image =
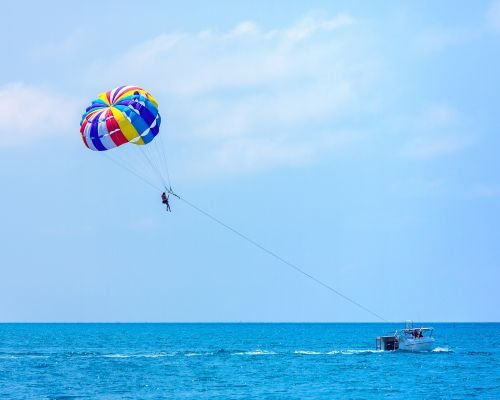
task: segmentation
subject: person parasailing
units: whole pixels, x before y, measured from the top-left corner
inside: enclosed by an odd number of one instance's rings
[[[171,212],[171,210],[169,202],[169,196],[165,193],[167,192],[163,192],[161,196],[162,202],[166,206],[166,210],[167,212]]]

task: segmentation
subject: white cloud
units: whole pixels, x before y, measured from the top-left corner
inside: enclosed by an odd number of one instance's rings
[[[319,72],[318,79],[328,72],[335,73],[341,63],[335,57],[346,57],[345,50],[340,48],[340,41],[336,41],[334,36],[320,42],[313,40],[314,34],[331,33],[347,24],[351,19],[347,16],[330,20],[318,20],[308,17],[287,29],[263,31],[255,23],[248,21],[238,25],[228,33],[219,33],[211,31],[204,31],[197,34],[167,33],[140,44],[111,61],[98,62],[91,67],[88,76],[91,82],[114,82],[118,84],[125,81],[143,82],[147,86],[157,88],[165,93],[181,96],[193,96],[224,89],[238,89],[287,83],[292,78],[315,78],[314,74]]]
[[[77,29],[66,36],[61,38],[57,41],[38,46],[32,50],[32,54],[37,57],[46,58],[60,58],[75,54],[82,49],[89,40],[89,34],[81,29]]]
[[[500,31],[500,0],[494,0],[488,6],[485,13],[486,21],[480,24],[465,26],[435,26],[427,28],[416,37],[416,45],[419,49],[430,53],[451,47],[465,44],[483,38],[488,32],[488,30]]]
[[[359,139],[359,133],[351,131],[339,131],[335,132],[322,132],[313,140],[308,140],[303,137],[291,139],[285,136],[266,138],[250,138],[246,137],[230,139],[212,144],[213,148],[208,151],[205,147],[200,155],[196,164],[184,168],[189,177],[198,176],[217,176],[222,170],[227,175],[232,175],[267,170],[271,168],[283,166],[297,166],[315,162],[322,154],[338,151]]]
[[[460,151],[470,146],[472,142],[469,138],[457,135],[442,134],[432,135],[427,134],[427,135],[418,136],[406,144],[403,150],[403,154],[413,158],[431,158],[446,155]]]
[[[496,0],[491,2],[486,15],[488,24],[492,29],[500,31],[500,0]]]
[[[0,110],[0,147],[19,145],[29,143],[36,140],[41,140],[47,137],[77,130],[79,121],[78,108],[71,100],[60,94],[45,88],[32,86],[21,83],[11,83],[0,87],[0,98],[5,99]]]
[[[303,40],[308,38],[319,31],[324,31],[328,32],[353,24],[355,20],[348,14],[343,13],[331,19],[320,19],[312,17],[306,17],[290,28],[284,31],[284,35],[288,38],[295,41]]]
[[[474,193],[476,197],[485,198],[500,198],[500,184],[490,183],[482,183],[478,185],[477,185],[473,192],[475,192]]]
[[[246,171],[283,165],[295,165],[314,160],[315,156],[324,153],[324,131],[336,132],[342,128],[336,121],[365,106],[367,97],[364,91],[375,82],[379,69],[376,54],[355,37],[355,20],[344,13],[330,18],[307,16],[289,26],[278,29],[265,29],[253,21],[243,21],[225,33],[209,30],[192,33],[165,33],[140,44],[113,59],[94,63],[88,71],[87,82],[98,87],[111,87],[129,82],[134,82],[149,88],[159,101],[167,122],[164,129],[190,147],[203,149],[204,159],[222,173],[232,170]]]
[[[457,111],[449,105],[445,103],[435,103],[428,106],[424,112],[423,119],[428,125],[436,126],[437,125],[449,125],[457,121],[458,117]]]
[[[247,34],[252,35],[258,34],[260,31],[259,27],[252,21],[246,21],[237,25],[232,32],[233,35],[243,35]]]
[[[460,120],[458,112],[448,104],[444,102],[430,104],[420,112],[405,121],[406,127],[406,131],[410,137],[403,146],[402,151],[402,155],[412,158],[420,158],[424,159],[437,157],[459,152],[472,145],[474,141],[470,135],[460,134],[456,132],[460,125]]]
[[[479,35],[479,32],[475,32],[460,28],[453,28],[433,27],[435,28],[430,28],[420,34],[416,39],[416,44],[418,48],[426,52],[440,51],[448,47],[459,45],[466,43]]]
[[[196,122],[195,130],[199,135],[209,137],[230,137],[246,135],[269,135],[269,127],[274,130],[301,124],[307,122],[320,121],[326,117],[333,118],[351,105],[355,97],[354,89],[349,81],[332,82],[328,85],[310,84],[305,87],[299,86],[293,86],[263,94],[255,94],[249,95],[229,101],[226,99],[216,100],[205,99],[196,106],[197,110],[192,113]]]
[[[420,176],[414,177],[416,176],[405,176],[405,178],[396,182],[395,183],[392,188],[394,191],[394,195],[398,196],[415,197],[422,197],[439,196],[450,192],[450,185],[445,179],[438,177],[426,177]],[[412,216],[413,222],[418,222],[419,218],[414,216]]]
[[[310,145],[293,145],[278,139],[271,140],[261,139],[236,139],[224,142],[213,154],[211,165],[218,169],[222,168],[230,172],[236,172],[235,169],[239,172],[246,171],[253,171],[267,168],[278,165],[293,165],[302,163],[306,161],[311,157],[313,150]]]
[[[138,82],[166,94],[178,96],[195,96],[225,89],[263,88],[269,86],[286,85],[293,79],[320,81],[335,74],[345,75],[351,68],[348,62],[349,50],[343,40],[334,34],[353,23],[353,19],[345,13],[331,19],[323,19],[306,17],[290,27],[279,30],[264,30],[252,21],[244,21],[227,33],[204,31],[197,33],[165,33],[138,45],[114,59],[97,62],[88,70],[88,81],[99,86],[126,82]],[[322,33],[328,36],[323,38],[318,37]]]
[[[128,228],[133,231],[140,231],[138,232],[147,231],[153,230],[157,228],[158,228],[158,220],[150,216],[142,216],[130,221],[129,220]]]

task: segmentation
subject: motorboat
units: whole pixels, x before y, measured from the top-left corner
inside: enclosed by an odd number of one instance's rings
[[[429,351],[433,350],[435,343],[435,339],[433,336],[433,328],[427,327],[414,327],[413,322],[411,321],[406,321],[405,328],[400,330],[396,330],[394,334],[389,336],[381,336],[376,338],[376,348],[380,350],[398,350],[419,352],[422,351]]]

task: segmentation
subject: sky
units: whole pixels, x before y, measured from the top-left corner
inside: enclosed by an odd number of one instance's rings
[[[0,185],[0,322],[378,322],[376,318],[261,251],[185,203],[172,197],[172,213],[165,213],[158,191],[112,161],[112,157],[139,169],[133,148],[112,150],[109,157],[85,148],[79,133],[80,116],[98,93],[130,83],[146,88],[157,98],[162,119],[161,134],[173,189],[191,203],[389,321],[500,321],[500,15],[500,0],[490,1],[310,1],[304,2],[162,1],[10,2],[2,6],[3,39],[0,43]]]

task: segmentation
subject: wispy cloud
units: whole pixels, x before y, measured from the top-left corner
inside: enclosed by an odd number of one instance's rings
[[[495,30],[500,31],[500,0],[496,0],[491,2],[487,10],[486,14],[487,22],[490,28],[491,28]]]
[[[459,132],[460,121],[458,112],[448,104],[442,102],[428,105],[424,110],[407,121],[410,137],[407,142],[403,145],[402,151],[402,155],[412,158],[422,158],[424,159],[442,156],[462,151],[474,143],[472,137]]]
[[[37,46],[37,47],[32,50],[32,54],[37,57],[44,58],[62,58],[74,55],[83,48],[85,43],[89,41],[89,34],[84,32],[82,29],[75,29],[74,31],[56,41]]]
[[[348,131],[338,131],[336,132],[322,132],[313,140],[306,140],[302,137],[292,140],[287,137],[254,138],[250,137],[244,137],[215,142],[207,151],[200,152],[197,162],[185,168],[188,175],[193,176],[213,177],[219,175],[223,170],[225,175],[234,175],[265,170],[276,167],[291,166],[298,166],[315,162],[320,156],[341,150],[359,140],[360,135],[356,132]]]
[[[448,104],[444,103],[434,103],[427,106],[422,115],[422,119],[427,125],[434,126],[439,126],[448,125],[452,124],[458,120],[458,115],[457,111]]]
[[[347,13],[342,13],[330,18],[308,15],[287,27],[266,29],[253,21],[244,21],[225,32],[208,30],[192,33],[165,33],[140,44],[113,59],[95,63],[89,68],[88,81],[106,87],[128,82],[136,82],[155,89],[154,93],[162,102],[164,112],[179,134],[169,133],[190,146],[192,153],[199,152],[210,166],[211,173],[234,171],[246,172],[284,165],[297,165],[310,162],[331,148],[325,145],[325,130],[333,137],[341,136],[346,129],[336,121],[353,113],[367,98],[365,91],[375,81],[379,69],[376,54],[355,37],[356,20]]]
[[[482,184],[478,184],[474,189],[473,192],[476,197],[483,198],[500,198],[500,184],[498,183],[480,183]]]
[[[131,80],[154,86],[167,93],[178,95],[194,95],[220,89],[241,88],[285,82],[291,77],[308,76],[318,67],[318,62],[330,58],[324,53],[338,54],[339,41],[333,46],[332,41],[335,37],[329,36],[331,46],[327,46],[324,39],[319,47],[311,46],[311,40],[320,34],[331,34],[354,23],[353,18],[345,13],[330,19],[306,17],[288,28],[265,30],[252,21],[242,22],[228,32],[219,32],[207,30],[196,33],[165,33],[138,45],[113,60],[109,59],[94,63],[89,72],[89,80],[102,82]]]
[[[255,92],[231,99],[225,97],[219,98],[204,98],[198,103],[199,107],[191,111],[194,123],[196,135],[211,137],[231,137],[245,135],[273,135],[269,130],[271,126],[277,135],[282,135],[284,127],[292,127],[309,122],[319,121],[325,118],[334,119],[342,110],[346,111],[356,98],[356,89],[352,81],[345,81],[331,82],[327,85],[312,83],[305,85],[290,84],[290,87],[270,90],[262,93]],[[296,128],[288,131],[294,132]]]
[[[425,28],[416,38],[415,44],[417,48],[425,52],[431,53],[443,50],[451,47],[463,45],[479,39],[491,33],[491,31],[500,31],[500,0],[493,0],[489,5],[484,12],[485,18],[479,24],[447,26],[440,26],[438,25]]]
[[[0,109],[0,147],[25,144],[51,136],[61,134],[70,130],[75,130],[78,125],[78,108],[72,100],[61,94],[46,88],[28,85],[19,82],[5,85],[0,87],[0,98],[6,99]]]
[[[470,41],[479,35],[479,31],[476,31],[460,27],[449,28],[449,27],[434,27],[424,30],[416,39],[416,44],[418,48],[426,52],[430,52],[439,51],[452,46],[461,45]]]
[[[431,158],[446,155],[460,151],[470,146],[472,140],[462,136],[445,134],[447,135],[426,135],[418,136],[407,143],[403,149],[403,154],[410,157],[417,158]]]
[[[158,220],[150,216],[144,216],[136,218],[130,221],[129,222],[127,227],[131,230],[140,232],[153,230],[158,228]]]

